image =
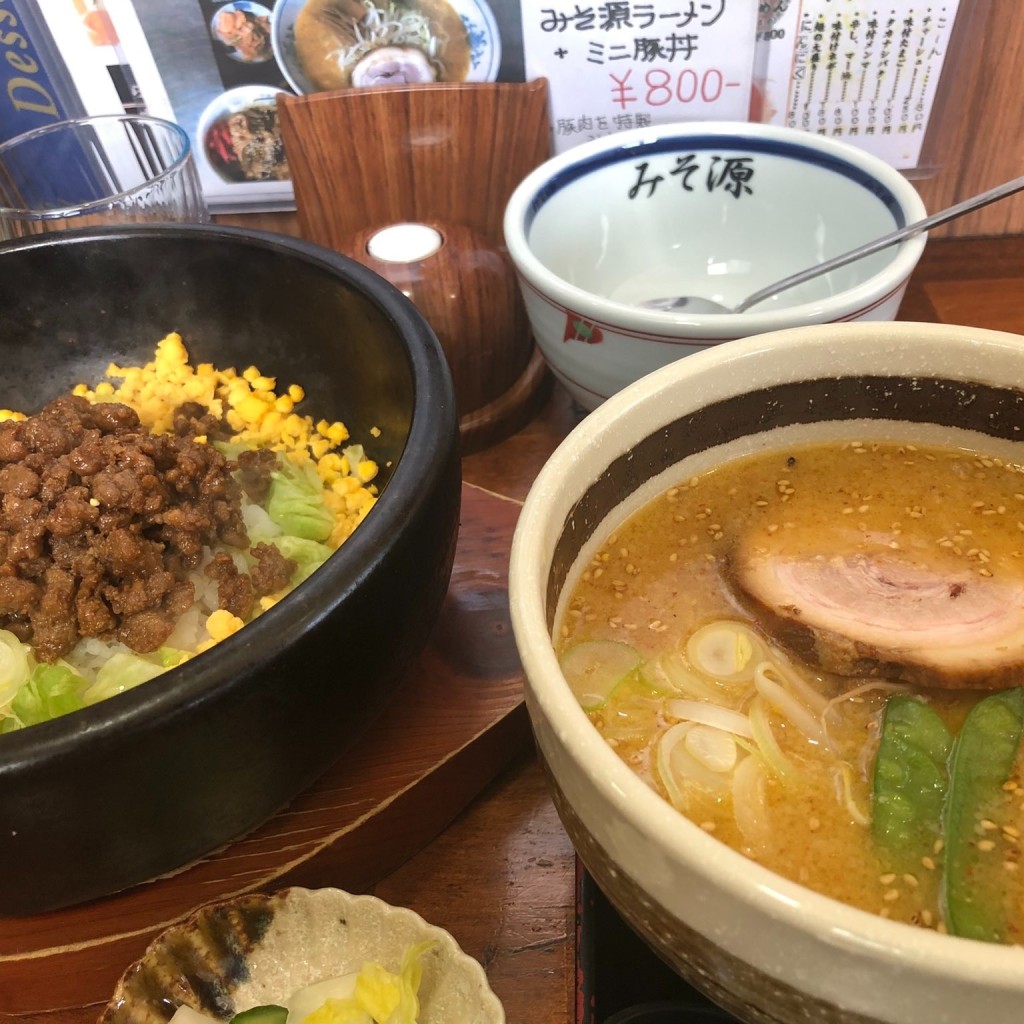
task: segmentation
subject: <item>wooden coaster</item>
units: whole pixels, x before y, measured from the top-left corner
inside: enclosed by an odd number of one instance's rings
[[[39,1013],[108,1000],[119,977],[161,930],[190,914],[198,905],[255,890],[271,891],[288,885],[335,886],[357,892],[372,886],[436,837],[515,754],[529,747],[529,726],[522,698],[522,673],[510,626],[507,591],[508,554],[520,504],[469,485],[463,485],[461,528],[450,587],[439,623],[426,650],[412,668],[382,717],[322,778],[261,827],[219,851],[162,878],[91,903],[31,917],[0,919],[0,1015]]]

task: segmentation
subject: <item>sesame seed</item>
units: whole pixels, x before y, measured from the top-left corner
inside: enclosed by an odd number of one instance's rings
[[[890,903],[898,900],[901,894],[898,889],[888,889],[883,896],[883,900]]]
[[[921,863],[926,869],[930,871],[934,871],[936,867],[935,861],[929,856],[923,856]]]
[[[987,839],[986,840],[982,840],[977,843],[977,849],[982,852],[991,852],[995,847],[995,842]]]
[[[879,876],[879,881],[882,885],[887,886],[891,885],[896,880],[896,873],[887,873]]]
[[[910,887],[913,888],[917,887],[919,883],[917,877],[911,873],[902,874],[902,879],[905,884]]]

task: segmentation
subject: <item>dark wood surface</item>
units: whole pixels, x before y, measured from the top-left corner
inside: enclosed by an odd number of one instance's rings
[[[414,842],[375,836],[369,848],[388,863],[387,872],[363,887],[394,903],[409,906],[452,932],[465,949],[484,963],[493,986],[505,1005],[510,1024],[569,1024],[575,1017],[574,854],[547,796],[541,774],[530,750],[521,707],[514,706],[504,718],[508,730],[505,765],[457,817],[434,837],[417,828],[423,811],[461,775],[490,770],[470,757],[418,791],[423,801],[408,800],[391,831],[407,828]],[[464,589],[463,613],[441,623],[448,633],[434,640],[471,673],[505,680],[515,677],[519,666],[509,663],[507,615],[502,611],[505,559],[512,515],[548,454],[583,415],[557,387],[538,416],[512,438],[464,459],[464,474],[472,506],[487,519],[486,558],[474,585]],[[1024,332],[1024,236],[930,242],[903,304],[900,319],[957,323]],[[43,1012],[3,1013],[3,1000],[15,1000],[14,968],[16,963],[24,984],[58,993],[61,981],[44,960],[19,960],[7,950],[0,952],[0,1021],[27,1024],[82,1024],[96,1020],[101,1000],[64,1005],[56,995]],[[486,630],[459,636],[475,611],[484,616]],[[110,917],[108,901],[100,901],[82,912],[99,920]],[[333,868],[328,864],[314,873],[318,884],[329,884]],[[195,903],[204,902],[204,891],[194,892]]]

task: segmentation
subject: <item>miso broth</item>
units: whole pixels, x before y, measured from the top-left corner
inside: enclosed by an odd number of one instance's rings
[[[968,689],[938,668],[932,681],[927,663],[902,674],[883,659],[864,660],[865,671],[840,674],[792,647],[735,582],[737,551],[787,556],[807,552],[824,561],[836,550],[853,559],[865,552],[950,576],[949,600],[970,589],[995,595],[1008,612],[1008,631],[1024,611],[1024,474],[1018,466],[962,449],[880,443],[803,445],[737,459],[668,489],[615,530],[576,578],[557,624],[557,647],[566,676],[592,721],[627,765],[696,824],[753,860],[819,892],[891,919],[994,941],[1024,943],[1024,893],[1019,872],[1024,800],[1019,730],[1024,711],[1024,674],[1011,655],[1022,638],[1015,633],[994,689],[984,673],[964,674]],[[1005,696],[975,714],[971,710],[995,691]],[[900,724],[900,714],[908,712],[922,724]],[[877,758],[884,729],[885,755]],[[990,763],[1003,748],[1003,764]]]

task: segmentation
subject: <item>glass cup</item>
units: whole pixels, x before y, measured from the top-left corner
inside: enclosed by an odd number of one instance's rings
[[[209,219],[187,133],[177,124],[151,116],[114,114],[70,120],[32,130],[0,144],[0,239],[18,238],[50,231],[99,225],[179,221],[200,222]]]

